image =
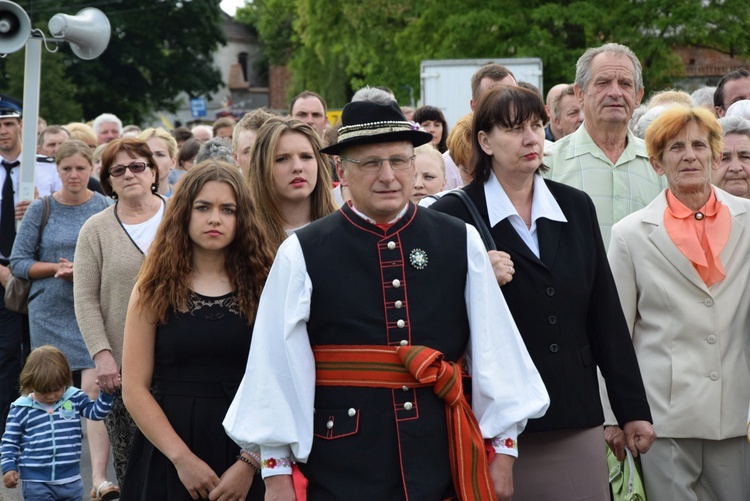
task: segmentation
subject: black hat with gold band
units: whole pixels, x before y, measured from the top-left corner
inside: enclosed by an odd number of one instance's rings
[[[401,141],[406,141],[418,146],[428,143],[432,140],[432,135],[419,129],[419,125],[406,120],[397,103],[393,101],[388,104],[380,104],[368,101],[349,102],[344,108],[341,117],[342,125],[338,132],[338,142],[320,150],[324,154],[337,155],[348,147],[365,144],[383,143]]]

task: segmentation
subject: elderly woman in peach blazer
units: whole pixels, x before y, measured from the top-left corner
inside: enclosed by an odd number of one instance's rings
[[[710,184],[712,171],[721,159],[722,131],[713,114],[703,109],[678,106],[669,108],[650,125],[645,138],[650,161],[657,173],[666,177],[669,187],[650,204],[614,225],[608,255],[639,362],[658,437],[648,454],[641,457],[648,499],[659,501],[724,500],[750,500],[750,447],[746,440],[746,420],[750,398],[750,376],[746,357],[750,336],[750,200],[735,197]]]

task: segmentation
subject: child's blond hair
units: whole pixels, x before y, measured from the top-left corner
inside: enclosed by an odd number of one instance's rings
[[[50,345],[45,345],[37,348],[29,355],[19,378],[19,383],[22,394],[27,395],[32,392],[45,393],[56,391],[62,388],[66,388],[72,384],[72,372],[65,356],[60,350]]]

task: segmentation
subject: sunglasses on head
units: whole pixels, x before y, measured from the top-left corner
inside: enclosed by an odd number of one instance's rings
[[[109,170],[110,175],[113,177],[118,177],[123,176],[127,168],[133,173],[139,173],[143,172],[146,168],[147,164],[143,162],[132,162],[131,164],[125,165],[118,165],[112,166]]]

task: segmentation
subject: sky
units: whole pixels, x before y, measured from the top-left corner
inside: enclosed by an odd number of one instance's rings
[[[245,4],[245,0],[222,0],[220,5],[222,9],[230,15],[234,15],[236,8],[243,6]]]

